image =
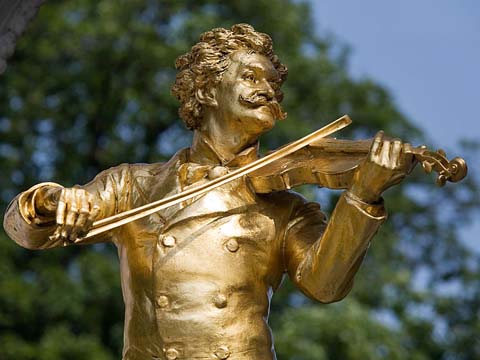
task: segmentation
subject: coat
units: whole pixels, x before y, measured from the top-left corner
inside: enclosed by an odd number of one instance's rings
[[[313,299],[326,303],[340,300],[349,292],[371,239],[385,218],[385,211],[382,204],[373,205],[364,203],[345,192],[341,196],[328,223],[318,203],[309,202],[296,193],[285,191],[261,195],[254,192],[246,179],[239,179],[194,199],[159,212],[89,240],[83,243],[110,241],[116,245],[120,262],[122,288],[125,305],[124,360],[181,359],[200,359],[263,360],[276,359],[268,321],[270,299],[286,273],[301,291]],[[104,171],[83,187],[95,196],[102,209],[103,218],[179,192],[186,187],[181,175],[188,164],[188,149],[183,149],[165,164],[125,164]],[[31,206],[35,191],[46,184],[40,184],[14,198],[5,214],[4,226],[11,238],[26,248],[39,249],[63,246],[59,241],[49,239],[56,226],[50,220],[38,218]]]

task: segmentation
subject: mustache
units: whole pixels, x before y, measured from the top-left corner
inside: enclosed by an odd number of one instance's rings
[[[287,117],[287,113],[283,109],[276,99],[269,99],[265,96],[257,93],[251,94],[246,96],[242,95],[239,96],[239,101],[240,103],[249,107],[254,108],[262,106],[268,106],[274,118],[279,120],[283,120]]]

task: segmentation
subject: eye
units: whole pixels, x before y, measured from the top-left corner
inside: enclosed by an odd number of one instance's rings
[[[256,82],[256,78],[254,73],[252,72],[248,72],[244,74],[243,77],[244,80],[250,81],[255,83]]]

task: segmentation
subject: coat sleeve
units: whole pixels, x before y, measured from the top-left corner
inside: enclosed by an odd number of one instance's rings
[[[347,295],[353,286],[353,279],[362,262],[371,239],[386,218],[386,212],[382,203],[374,205],[365,203],[344,191],[338,202],[328,223],[318,204],[310,202],[304,202],[295,210],[286,230],[284,248],[284,261],[288,274],[296,286],[309,297],[324,303],[339,301]]]
[[[14,198],[7,208],[4,218],[3,226],[6,232],[15,242],[24,247],[30,249],[43,249],[69,245],[70,242],[64,243],[60,240],[55,240],[50,238],[56,228],[55,219],[43,217],[36,213],[34,205],[37,190],[45,186],[62,186],[54,183],[41,183],[36,185]],[[100,207],[100,212],[99,219],[107,217],[126,209],[128,205],[130,197],[131,186],[129,165],[120,165],[120,166],[106,170],[99,174],[92,181],[85,185],[76,187],[82,188],[91,193],[94,197],[96,202]],[[107,233],[82,241],[75,243],[80,244],[103,242],[111,240],[111,234]]]

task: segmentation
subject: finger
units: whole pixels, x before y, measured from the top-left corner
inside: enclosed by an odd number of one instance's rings
[[[390,161],[390,151],[391,143],[389,140],[385,140],[384,142],[383,140],[381,152],[379,155],[380,161],[379,160],[380,165],[387,167],[389,167]]]
[[[88,193],[83,190],[77,190],[75,194],[76,201],[78,208],[78,216],[75,223],[70,236],[70,240],[73,241],[78,237],[80,233],[84,232],[84,228],[87,221],[90,208],[88,197]]]
[[[82,205],[79,214],[79,219],[77,220],[78,230],[78,237],[82,237],[86,235],[91,226],[93,222],[90,220],[91,214],[93,207],[93,196],[89,193],[85,191],[82,200]]]
[[[79,234],[80,237],[83,237],[87,235],[89,230],[90,230],[94,222],[98,217],[100,213],[100,208],[97,204],[93,204],[89,213],[84,227],[80,233]],[[91,203],[92,205],[93,201],[93,199]]]
[[[76,199],[74,191],[70,188],[66,193],[67,209],[67,213],[65,223],[63,227],[62,234],[63,237],[68,238],[72,231],[74,225],[78,216],[78,208]]]
[[[414,168],[418,161],[414,154],[412,145],[409,143],[404,143],[403,146],[403,151],[405,163],[407,166],[407,173],[410,173]]]
[[[57,209],[56,212],[56,223],[59,225],[63,225],[65,221],[66,203],[65,195],[66,193],[66,189],[62,189],[58,203]]]
[[[57,241],[61,239],[61,227],[59,226],[57,226],[54,232],[49,238],[50,240]]]
[[[375,156],[376,156],[381,153],[380,152],[382,147],[382,142],[384,134],[384,132],[382,131],[378,131],[372,143],[370,151],[370,159],[373,160]]]
[[[88,194],[88,193],[84,191],[80,193],[79,192],[78,198],[79,210],[79,214],[77,219],[76,226],[80,229],[84,227],[87,221],[90,211],[91,207]]]
[[[62,227],[58,225],[54,232],[49,238],[51,240],[55,242],[59,242],[60,241],[62,242],[62,246],[67,246],[69,245],[69,241],[61,236],[61,231]]]
[[[89,215],[88,222],[92,224],[93,224],[96,219],[97,219],[100,213],[100,207],[96,204],[95,203],[92,207],[92,209]]]
[[[403,151],[405,154],[409,154],[413,153],[413,148],[411,144],[409,143],[404,143],[403,146]]]
[[[394,139],[392,144],[391,151],[391,157],[390,155],[392,165],[396,166],[397,167],[401,166],[403,162],[403,157],[401,156],[402,146],[402,142],[398,139]]]

